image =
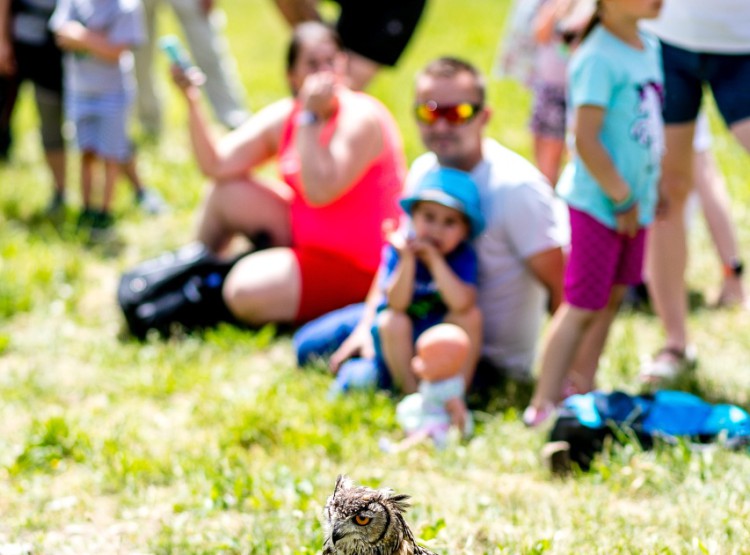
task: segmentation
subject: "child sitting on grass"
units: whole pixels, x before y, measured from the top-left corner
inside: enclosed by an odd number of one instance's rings
[[[485,223],[480,208],[477,187],[468,173],[453,169],[442,168],[427,174],[408,197],[401,200],[401,206],[410,217],[408,231],[394,230],[387,234],[389,244],[385,247],[379,274],[379,280],[383,295],[373,331],[378,365],[386,367],[396,387],[408,394],[417,391],[417,377],[412,369],[416,341],[423,332],[440,323],[451,323],[463,329],[469,338],[470,352],[460,370],[467,384],[478,358],[482,337],[481,313],[476,303],[478,266],[476,254],[469,242],[483,231]]]

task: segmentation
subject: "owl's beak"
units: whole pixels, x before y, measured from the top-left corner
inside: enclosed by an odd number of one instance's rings
[[[347,535],[344,529],[346,524],[345,521],[339,521],[334,524],[331,537],[334,545],[343,538]]]

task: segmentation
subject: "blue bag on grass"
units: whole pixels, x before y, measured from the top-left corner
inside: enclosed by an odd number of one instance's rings
[[[632,395],[618,391],[608,393],[599,391],[569,397],[563,402],[554,426],[550,434],[550,444],[565,445],[564,452],[555,449],[552,453],[565,456],[551,460],[553,471],[563,471],[568,469],[571,463],[575,463],[583,470],[588,470],[595,454],[601,450],[607,437],[619,438],[624,436],[615,432],[621,431],[628,435],[635,436],[645,449],[651,448],[656,438],[672,441],[683,438],[702,443],[720,440],[726,446],[736,448],[750,444],[750,415],[740,407],[726,404],[710,404],[696,395],[679,391],[663,390],[650,395]]]

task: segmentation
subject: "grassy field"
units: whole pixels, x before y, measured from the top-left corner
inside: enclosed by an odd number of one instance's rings
[[[169,125],[161,143],[140,145],[141,169],[147,181],[162,192],[173,208],[169,214],[154,218],[139,214],[124,181],[117,192],[117,244],[90,246],[75,233],[76,169],[71,163],[71,214],[57,227],[42,216],[50,191],[36,132],[37,119],[26,90],[16,120],[16,147],[11,164],[0,167],[0,544],[29,543],[36,554],[314,554],[322,546],[321,510],[339,472],[371,486],[388,486],[414,496],[408,519],[421,540],[440,554],[571,553],[750,553],[750,457],[717,449],[694,452],[683,445],[646,452],[633,445],[611,449],[589,473],[562,480],[551,477],[537,458],[545,435],[525,429],[518,418],[529,394],[509,387],[486,412],[477,413],[478,432],[473,440],[438,453],[427,446],[395,456],[380,453],[378,437],[398,438],[393,399],[382,393],[325,400],[330,379],[322,368],[295,369],[289,338],[270,328],[252,333],[225,327],[199,335],[138,343],[126,338],[114,294],[119,274],[137,262],[189,241],[204,185],[187,149],[184,109],[166,83]],[[382,73],[370,89],[397,114],[410,160],[422,151],[409,113],[413,72],[436,55],[455,52],[490,72],[508,0],[433,0],[400,68]],[[750,313],[710,310],[699,300],[689,318],[692,337],[699,349],[700,365],[690,386],[711,398],[750,406]],[[269,0],[224,0],[228,34],[252,107],[256,109],[286,93],[281,59],[288,32]],[[636,391],[638,359],[659,347],[663,333],[653,315],[626,312],[616,323],[600,370],[601,386]],[[495,111],[489,134],[528,156],[530,142],[524,126],[529,104],[527,93],[513,82],[490,81],[490,101]],[[750,160],[713,119],[716,153],[729,182],[743,253],[749,253]],[[699,217],[691,233],[690,287],[706,300],[714,294],[722,272]],[[174,29],[171,15],[163,13],[161,30]]]

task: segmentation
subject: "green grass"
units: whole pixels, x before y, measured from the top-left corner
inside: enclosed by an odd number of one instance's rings
[[[562,480],[552,478],[538,461],[544,434],[524,429],[518,418],[529,391],[509,388],[478,416],[479,430],[474,440],[439,453],[426,447],[392,457],[378,452],[378,437],[399,438],[391,397],[383,393],[359,394],[333,401],[325,400],[330,380],[322,368],[295,369],[289,337],[269,328],[253,333],[224,327],[199,335],[138,343],[125,338],[114,294],[119,273],[139,261],[189,240],[204,184],[187,149],[184,108],[164,79],[169,101],[166,135],[159,145],[143,143],[139,151],[142,174],[166,196],[174,211],[157,219],[140,215],[132,206],[132,195],[123,181],[115,199],[120,244],[93,247],[75,233],[74,214],[55,227],[41,216],[50,191],[37,137],[37,118],[25,89],[16,121],[17,146],[12,164],[0,168],[0,544],[31,543],[35,553],[272,554],[314,554],[322,546],[321,509],[339,472],[371,486],[389,486],[414,496],[408,517],[418,535],[440,554],[548,553],[750,553],[750,459],[747,454],[713,450],[695,453],[683,445],[645,452],[632,444],[608,450],[589,473]],[[399,68],[381,73],[370,90],[395,112],[410,161],[422,151],[410,114],[413,75],[429,58],[453,52],[475,61],[486,73],[491,69],[508,2],[492,0],[433,0]],[[690,328],[702,362],[689,386],[710,398],[750,406],[750,314],[734,311],[716,312],[699,305],[690,315]],[[281,61],[288,31],[268,0],[224,0],[228,36],[254,110],[286,93]],[[635,391],[638,359],[661,345],[662,331],[654,316],[626,312],[617,321],[601,366],[601,385]],[[530,99],[517,84],[492,80],[488,88],[494,116],[488,133],[528,157],[531,143],[524,126]],[[727,135],[712,112],[716,154],[728,180],[743,253],[750,252],[748,158]],[[700,219],[691,233],[690,287],[710,299],[722,274]],[[75,161],[71,154],[71,202],[78,204]],[[164,12],[162,31],[174,29],[173,19]]]

